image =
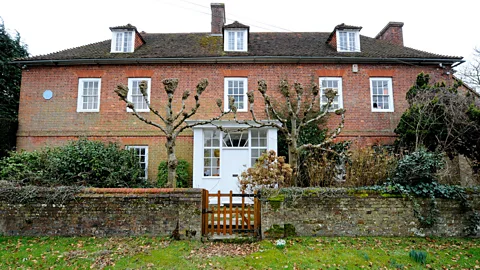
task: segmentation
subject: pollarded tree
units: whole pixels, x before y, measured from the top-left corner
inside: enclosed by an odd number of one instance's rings
[[[329,113],[329,109],[337,93],[335,89],[329,88],[324,90],[327,101],[325,105],[320,106],[319,94],[320,92],[319,86],[312,82],[307,91],[306,91],[301,83],[296,82],[291,86],[287,80],[281,80],[279,86],[279,90],[286,102],[274,102],[272,97],[267,92],[267,84],[265,80],[258,81],[258,90],[263,98],[265,106],[266,121],[260,121],[256,116],[254,110],[254,95],[253,91],[247,93],[248,99],[250,105],[249,109],[254,125],[247,121],[236,121],[240,123],[249,125],[253,127],[266,126],[274,127],[286,137],[286,143],[288,147],[288,155],[289,163],[293,171],[294,184],[298,185],[298,178],[299,156],[302,151],[315,149],[338,154],[337,152],[329,147],[342,130],[344,125],[345,110],[340,108],[334,112],[342,117],[338,127],[331,132],[325,135],[325,140],[316,144],[299,144],[302,129],[313,123],[317,123],[326,118]]]
[[[12,150],[15,145],[16,139],[16,133],[19,99],[21,76],[21,69],[17,66],[8,63],[14,59],[28,56],[27,47],[21,43],[20,35],[17,33],[15,37],[11,37],[5,28],[3,21],[0,19],[0,127],[0,157],[5,156],[8,150]]]
[[[165,79],[162,81],[167,95],[166,114],[162,115],[158,110],[152,108],[148,100],[147,90],[148,86],[146,81],[139,82],[139,88],[149,109],[160,121],[153,121],[139,114],[138,113],[133,103],[128,100],[127,97],[129,91],[128,86],[118,85],[115,91],[122,101],[124,101],[138,119],[161,130],[167,139],[165,145],[167,152],[167,164],[168,170],[167,187],[176,187],[176,170],[178,163],[175,150],[177,136],[186,129],[191,128],[198,125],[202,125],[210,123],[221,118],[232,111],[236,111],[233,105],[233,100],[230,100],[230,106],[231,110],[222,112],[222,104],[221,100],[217,100],[217,105],[220,109],[221,113],[216,117],[209,120],[192,123],[186,123],[186,120],[190,118],[197,113],[197,111],[200,106],[200,97],[208,85],[208,79],[202,79],[196,87],[196,93],[194,97],[195,101],[195,105],[188,111],[186,107],[186,102],[191,94],[188,90],[184,91],[181,100],[181,108],[178,112],[174,112],[172,105],[174,100],[174,95],[178,85],[178,79]]]

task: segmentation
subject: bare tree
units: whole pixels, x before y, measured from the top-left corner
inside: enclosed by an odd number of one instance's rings
[[[337,153],[328,147],[339,134],[344,126],[344,109],[339,109],[335,113],[342,116],[338,127],[328,134],[323,142],[315,145],[309,144],[298,145],[301,130],[308,124],[317,122],[327,116],[331,105],[337,93],[335,90],[330,88],[325,90],[325,95],[328,103],[324,106],[320,106],[319,95],[319,87],[313,81],[306,92],[301,83],[296,82],[291,86],[287,80],[281,80],[279,87],[280,92],[285,99],[283,103],[274,103],[272,97],[267,94],[267,84],[265,80],[258,81],[258,90],[261,94],[263,98],[265,106],[265,112],[267,120],[262,121],[257,118],[254,109],[254,95],[253,90],[247,93],[249,104],[249,108],[254,124],[248,121],[241,121],[234,119],[238,122],[253,127],[268,126],[276,128],[287,137],[289,163],[294,172],[294,181],[297,186],[297,178],[299,155],[301,151],[311,149],[317,149],[334,153]]]
[[[139,88],[149,109],[160,121],[153,121],[139,114],[136,110],[134,104],[127,99],[129,90],[127,86],[122,85],[118,85],[115,91],[120,98],[126,103],[128,108],[132,109],[134,115],[140,120],[161,130],[166,137],[166,141],[165,146],[167,150],[168,162],[168,170],[167,187],[176,187],[176,170],[178,163],[175,151],[176,141],[179,134],[186,129],[199,125],[207,124],[220,119],[225,115],[236,110],[231,100],[230,105],[231,110],[222,112],[222,101],[217,99],[217,105],[221,111],[218,116],[211,119],[188,124],[186,120],[190,118],[197,113],[197,111],[200,106],[200,97],[208,85],[208,79],[202,79],[196,87],[195,104],[189,111],[186,108],[186,102],[191,93],[187,89],[183,94],[181,100],[182,103],[181,108],[178,112],[174,112],[172,105],[174,98],[174,94],[178,86],[178,79],[165,79],[162,81],[167,95],[166,114],[164,115],[160,114],[158,110],[154,109],[148,101],[147,86],[147,82],[143,81],[139,83]]]
[[[476,48],[474,50],[474,58],[470,61],[462,68],[459,70],[458,74],[459,76],[462,80],[464,82],[473,88],[478,92],[480,93],[480,49]]]

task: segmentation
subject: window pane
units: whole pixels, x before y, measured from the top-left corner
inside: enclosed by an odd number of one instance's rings
[[[147,156],[148,147],[146,146],[127,146],[126,149],[133,151],[136,156],[137,157],[141,167],[143,170],[143,174],[142,172],[141,178],[147,178],[148,174],[148,154]]]
[[[243,50],[243,32],[237,32],[237,50]]]
[[[116,42],[115,51],[122,51],[122,45],[123,33],[119,32],[121,33],[116,33]]]
[[[228,32],[228,50],[235,50],[235,33],[233,32]]]
[[[124,32],[124,43],[123,52],[130,52],[132,48],[132,32]]]
[[[340,50],[347,50],[347,33],[345,32],[339,32],[339,42]]]

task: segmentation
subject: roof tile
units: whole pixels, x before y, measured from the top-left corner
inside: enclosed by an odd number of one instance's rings
[[[430,58],[457,59],[462,57],[439,55],[402,46],[394,45],[388,42],[360,35],[361,45],[361,52],[338,52],[325,42],[331,34],[326,32],[250,32],[248,52],[224,52],[222,36],[213,36],[209,33],[146,34],[141,34],[146,43],[132,53],[110,53],[110,47],[111,39],[100,42],[61,51],[45,55],[40,55],[20,60],[63,60],[86,59],[147,58],[183,58],[206,57],[262,56],[283,57],[293,56],[304,57],[348,57],[371,58]]]

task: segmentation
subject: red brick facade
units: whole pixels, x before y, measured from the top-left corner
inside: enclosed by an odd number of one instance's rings
[[[117,142],[121,145],[149,145],[149,176],[154,180],[159,162],[165,159],[164,138],[159,130],[142,122],[126,111],[125,105],[113,91],[118,84],[127,84],[129,77],[151,77],[151,105],[161,111],[166,97],[161,80],[165,78],[179,78],[179,87],[176,93],[178,100],[185,89],[193,90],[201,78],[209,79],[209,86],[201,97],[201,106],[194,119],[208,119],[215,116],[220,112],[214,101],[224,96],[224,78],[233,76],[248,77],[248,90],[255,90],[255,110],[259,116],[263,115],[263,100],[257,90],[257,81],[264,78],[269,86],[268,94],[279,97],[277,86],[281,79],[286,78],[292,83],[297,80],[307,86],[313,77],[318,84],[319,77],[342,77],[343,85],[343,106],[346,110],[345,127],[339,139],[357,140],[362,144],[381,142],[391,143],[395,137],[393,131],[397,125],[400,117],[407,107],[405,95],[420,72],[430,73],[434,81],[447,81],[451,79],[437,66],[415,66],[399,64],[358,64],[358,72],[352,72],[352,64],[165,64],[153,64],[149,65],[118,65],[41,67],[31,66],[23,71],[22,87],[20,101],[18,140],[17,144],[19,149],[33,150],[48,145],[58,145],[82,135],[97,140]],[[385,77],[392,78],[394,104],[395,112],[371,112],[370,77]],[[78,86],[78,78],[101,78],[100,112],[77,112]],[[187,131],[179,140],[177,150],[178,156],[192,162],[193,140],[191,131]],[[41,93],[48,89],[53,91],[53,99],[44,100]],[[338,123],[337,116],[332,116],[329,123],[333,127]],[[249,119],[249,113],[238,113],[239,119]],[[193,106],[193,97],[187,105]],[[142,113],[154,119],[149,113]],[[177,109],[181,106],[178,101]]]

